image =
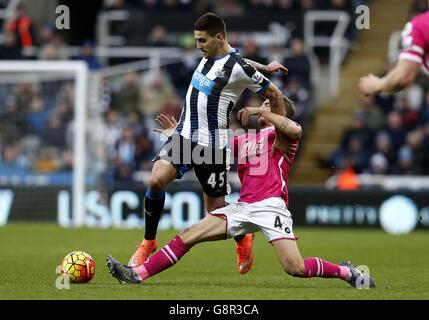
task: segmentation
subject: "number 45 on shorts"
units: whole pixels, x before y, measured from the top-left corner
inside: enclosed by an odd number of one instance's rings
[[[224,187],[226,178],[225,180],[226,171],[224,171],[219,173],[219,177],[218,182],[216,178],[216,173],[211,173],[207,181],[207,184],[211,185],[212,188],[220,187]]]

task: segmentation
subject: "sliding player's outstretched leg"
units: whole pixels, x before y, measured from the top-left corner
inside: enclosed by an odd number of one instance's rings
[[[168,268],[174,265],[196,244],[200,242],[225,239],[226,224],[226,220],[213,216],[207,216],[198,223],[183,231],[141,265],[137,267],[132,267],[124,265],[109,255],[107,258],[107,266],[110,272],[118,281],[122,283],[138,284]]]
[[[338,278],[348,283],[356,288],[374,288],[375,284],[369,275],[362,272],[349,262],[344,262],[339,265],[330,262],[316,257],[311,257],[303,259],[301,257],[295,241],[286,239],[273,242],[271,242],[285,271],[292,276],[306,278],[316,277],[327,278]]]
[[[346,261],[348,262],[341,262],[340,266],[348,268],[351,274],[351,275],[346,281],[353,287],[360,289],[366,288],[367,289],[371,288],[375,288],[376,286],[373,280],[368,273],[363,272],[353,265],[352,265],[350,261]]]
[[[114,259],[111,255],[110,255],[106,258],[107,262],[106,264],[109,270],[113,277],[115,277],[119,282],[123,284],[127,283],[132,284],[138,284],[142,282],[142,281],[138,273],[134,271],[132,267],[127,266]]]

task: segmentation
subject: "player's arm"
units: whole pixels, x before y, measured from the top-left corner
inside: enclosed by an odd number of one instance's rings
[[[276,129],[285,134],[292,139],[295,140],[301,137],[302,131],[301,126],[297,123],[285,116],[282,116],[274,113],[269,110],[266,110],[262,109],[260,115],[262,116],[272,123],[273,123]]]
[[[275,72],[280,72],[287,76],[288,73],[288,69],[282,65],[282,64],[275,60],[268,64],[269,65],[264,65],[252,60],[245,58],[244,59],[245,61],[252,66],[257,70],[265,74],[271,74]]]
[[[420,64],[414,61],[403,59],[401,59],[391,71],[385,76],[381,78],[371,74],[367,76],[361,78],[359,84],[359,88],[361,93],[367,96],[374,95],[383,92],[391,93],[400,91],[406,88],[414,82],[420,72],[421,68]]]
[[[285,96],[283,96],[283,98],[286,114],[285,114],[288,118],[292,118],[295,115],[296,109],[294,102]]]
[[[293,140],[295,140],[301,137],[302,131],[301,126],[297,123],[287,117],[271,112],[268,101],[265,101],[261,107],[246,107],[240,110],[237,115],[238,120],[240,120],[244,126],[247,126],[251,115],[257,115],[262,116],[273,124],[277,130],[286,135]]]
[[[285,106],[285,102],[283,94],[281,92],[274,84],[270,83],[270,84],[265,91],[261,93],[264,97],[268,99],[270,103],[270,108],[272,112],[280,115],[285,116],[286,115]]]

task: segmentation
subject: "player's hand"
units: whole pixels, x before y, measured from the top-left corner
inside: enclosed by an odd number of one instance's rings
[[[284,154],[283,152],[283,156],[288,163],[291,164],[293,160],[298,149],[298,142],[296,142],[288,141],[286,145],[286,150],[287,150]]]
[[[377,94],[379,91],[380,84],[381,80],[380,78],[372,74],[368,75],[360,78],[359,85],[359,92],[365,96],[371,96]]]
[[[277,133],[272,147],[271,153],[271,157],[273,157],[276,151],[280,152],[285,159],[288,163],[291,163],[293,158],[295,155],[298,149],[298,142],[296,141],[291,141],[282,133]]]
[[[288,69],[282,65],[282,64],[275,60],[274,60],[266,66],[269,73],[280,72],[287,76],[288,73]]]
[[[163,114],[159,114],[155,119],[155,121],[159,124],[161,128],[158,128],[152,129],[156,132],[158,132],[167,136],[171,136],[171,135],[174,131],[177,125],[177,122],[173,116],[169,118]]]
[[[238,112],[237,115],[238,120],[241,121],[243,126],[247,126],[249,122],[249,119],[250,115],[258,115],[262,113],[264,109],[260,107],[245,107]]]

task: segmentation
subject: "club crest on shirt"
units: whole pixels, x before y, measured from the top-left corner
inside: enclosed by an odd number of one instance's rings
[[[252,78],[255,83],[260,84],[263,80],[263,75],[261,73],[257,72],[255,72],[252,76]]]
[[[220,78],[224,77],[225,75],[225,71],[222,67],[221,69],[218,69],[215,73],[216,76]]]

